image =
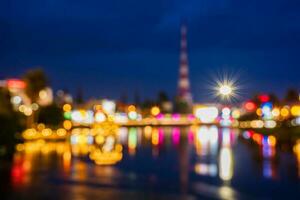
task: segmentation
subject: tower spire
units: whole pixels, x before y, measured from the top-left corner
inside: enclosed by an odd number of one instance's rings
[[[178,84],[178,95],[181,101],[182,101],[190,105],[192,104],[192,96],[190,90],[189,71],[188,63],[187,46],[187,27],[185,23],[184,22],[181,26],[181,30],[180,55],[179,75]]]

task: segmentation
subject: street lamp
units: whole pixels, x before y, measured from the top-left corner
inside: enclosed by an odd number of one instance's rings
[[[226,84],[222,84],[221,86],[220,84],[218,91],[219,89],[219,94],[223,95],[224,96],[228,96],[232,94],[233,90],[233,89],[230,85]]]
[[[221,99],[225,100],[229,100],[233,97],[236,97],[236,89],[237,89],[232,82],[228,81],[223,81],[225,82],[218,82],[216,88],[215,86],[216,94],[217,96],[221,97]]]

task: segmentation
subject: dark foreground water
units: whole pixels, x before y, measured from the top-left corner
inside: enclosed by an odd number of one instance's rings
[[[70,139],[71,143],[67,142],[53,142],[37,141],[19,145],[13,163],[1,162],[1,199],[107,199],[111,200],[118,199],[264,199],[300,199],[300,144],[293,147],[294,151],[283,151],[274,146],[274,141],[264,138],[244,139],[250,137],[247,133],[232,129],[201,126],[203,127],[169,127],[121,128],[116,138],[122,150],[122,159],[112,166],[103,166],[95,164],[89,157],[91,149],[89,139]]]

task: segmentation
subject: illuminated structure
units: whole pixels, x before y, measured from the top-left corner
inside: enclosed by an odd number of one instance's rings
[[[30,105],[30,100],[27,96],[25,92],[26,87],[26,83],[22,80],[18,79],[9,79],[1,81],[0,82],[0,87],[7,88],[11,95],[12,96],[11,101],[15,109],[17,110],[19,105],[23,104],[28,105]]]
[[[181,29],[181,44],[180,62],[179,71],[178,90],[178,96],[180,101],[188,104],[189,106],[189,108],[192,104],[192,96],[190,90],[189,71],[188,63],[187,48],[187,28],[185,24],[182,24]]]
[[[11,96],[11,102],[13,106],[16,111],[20,111],[22,113],[27,117],[32,115],[33,111],[36,111],[39,107],[40,106],[46,106],[51,104],[53,100],[52,89],[48,87],[47,87],[40,91],[38,97],[37,102],[32,102],[31,100],[26,93],[26,89],[27,85],[26,82],[20,79],[5,79],[7,80],[0,81],[0,87],[6,88],[9,92]]]

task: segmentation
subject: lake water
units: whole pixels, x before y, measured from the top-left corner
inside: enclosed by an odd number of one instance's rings
[[[142,127],[120,128],[116,137],[116,144],[118,148],[118,153],[99,160],[92,160],[91,151],[95,150],[88,142],[80,144],[72,136],[69,141],[51,142],[40,141],[30,142],[17,146],[17,150],[12,163],[2,163],[1,170],[1,190],[5,198],[10,199],[122,199],[256,199],[300,199],[300,145],[294,145],[294,151],[284,151],[274,145],[276,141],[265,138],[248,139],[250,133],[238,129],[220,128],[213,126],[192,126],[190,127]],[[111,162],[116,164],[105,166],[97,165],[102,162]]]

